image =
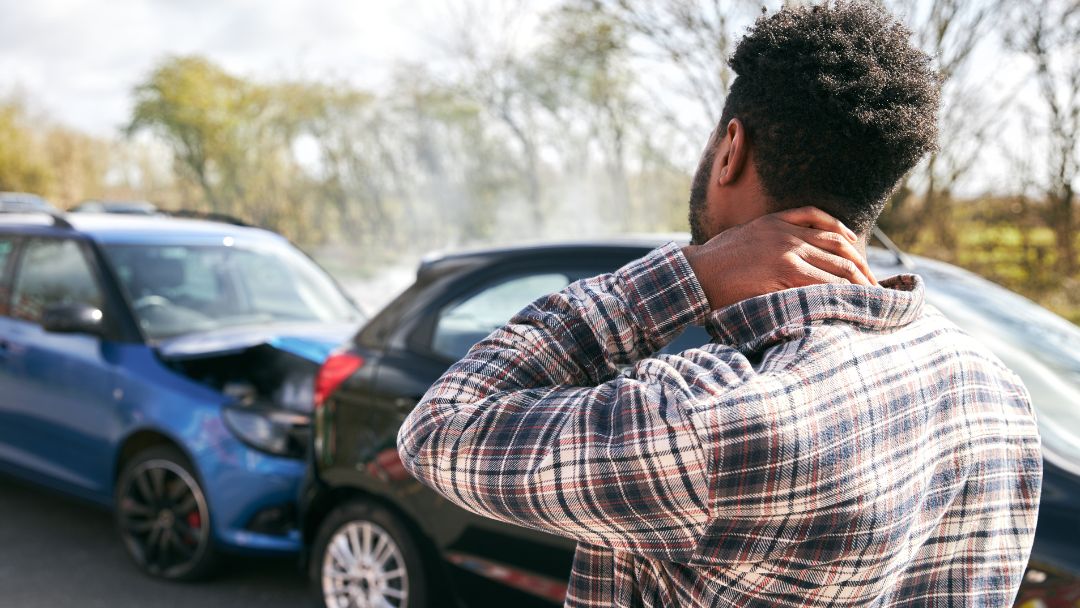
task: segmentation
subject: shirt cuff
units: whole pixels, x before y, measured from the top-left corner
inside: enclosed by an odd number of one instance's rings
[[[710,309],[705,293],[678,243],[668,243],[618,271],[628,303],[641,324],[642,328],[657,350],[669,343],[688,325],[702,325]]]

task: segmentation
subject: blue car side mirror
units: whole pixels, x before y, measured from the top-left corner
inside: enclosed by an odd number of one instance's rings
[[[45,307],[41,321],[42,327],[47,331],[57,333],[81,333],[99,336],[104,335],[104,325],[103,314],[101,310],[91,305],[80,303],[50,305]]]

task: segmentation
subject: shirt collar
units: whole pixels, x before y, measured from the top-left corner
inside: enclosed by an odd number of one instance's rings
[[[716,342],[731,346],[744,353],[760,351],[789,337],[793,330],[799,330],[814,323],[834,320],[857,325],[874,330],[882,330],[907,325],[921,313],[924,300],[924,282],[918,275],[901,274],[881,282],[880,287],[826,284],[780,291],[744,300],[708,314],[705,326]]]

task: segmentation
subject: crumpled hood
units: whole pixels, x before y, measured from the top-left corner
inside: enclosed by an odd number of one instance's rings
[[[165,360],[181,360],[238,353],[258,345],[265,344],[277,349],[303,358],[318,364],[322,363],[333,349],[353,336],[360,326],[355,323],[299,323],[245,326],[183,335],[163,340],[156,344],[156,352]]]

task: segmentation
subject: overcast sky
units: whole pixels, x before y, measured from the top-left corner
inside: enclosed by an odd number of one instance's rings
[[[14,91],[24,94],[31,107],[62,123],[97,135],[113,135],[130,117],[132,88],[147,77],[154,65],[168,54],[203,54],[239,76],[261,78],[310,78],[347,81],[374,90],[399,61],[431,61],[437,53],[452,0],[416,0],[405,2],[366,0],[0,0],[0,96]],[[1003,91],[1017,87],[1026,71],[1001,56],[1000,49],[984,45],[976,54],[973,70],[989,80],[1001,81]],[[969,185],[973,190],[1000,186],[1005,167],[992,151],[978,168]],[[551,4],[551,0],[522,0],[517,4],[535,12]],[[1017,128],[1003,120],[1001,135]]]
[[[370,85],[382,79],[396,59],[417,60],[433,43],[422,24],[430,22],[423,9],[438,10],[438,2],[379,2],[367,0],[0,0],[0,95],[15,89],[24,93],[32,104],[65,124],[98,134],[111,134],[129,118],[132,88],[167,54],[202,53],[237,74],[248,76],[313,76]]]

